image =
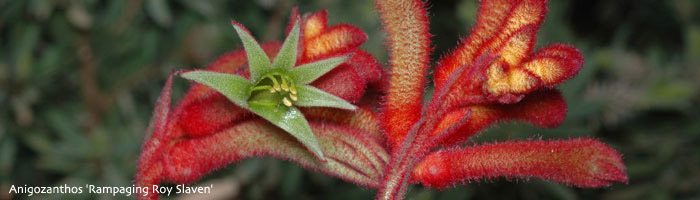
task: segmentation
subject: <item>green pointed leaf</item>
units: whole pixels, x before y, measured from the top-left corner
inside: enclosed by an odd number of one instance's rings
[[[295,65],[296,61],[298,47],[299,33],[299,25],[297,20],[282,46],[279,52],[273,62],[272,67],[274,69],[280,69],[289,70]]]
[[[299,84],[308,84],[314,81],[323,75],[329,72],[333,69],[341,64],[351,57],[353,55],[348,55],[344,56],[340,56],[326,59],[311,63],[306,64],[293,68],[290,72],[289,76],[293,79]]]
[[[293,103],[300,106],[309,107],[328,107],[344,109],[353,110],[357,109],[357,107],[341,98],[325,92],[319,89],[312,86],[306,85],[297,85],[298,95],[298,100]]]
[[[243,77],[237,75],[206,71],[190,71],[192,72],[187,72],[180,75],[182,77],[210,87],[217,91],[221,93],[234,103],[239,106],[244,108],[248,108],[247,98],[248,100],[248,90],[252,85],[248,80]]]
[[[250,72],[250,79],[254,82],[258,80],[262,74],[265,74],[270,68],[270,61],[268,56],[257,42],[243,26],[239,24],[234,21],[231,21],[234,27],[242,41],[245,51],[247,55]]]
[[[320,159],[324,161],[326,160],[316,137],[313,133],[307,121],[301,112],[301,111],[294,107],[289,107],[282,105],[272,105],[251,103],[249,109],[256,114],[289,133],[298,140]]]

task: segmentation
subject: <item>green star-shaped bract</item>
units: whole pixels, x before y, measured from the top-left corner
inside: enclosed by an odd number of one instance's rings
[[[236,22],[232,23],[242,41],[247,56],[250,69],[250,80],[237,75],[206,71],[194,71],[182,73],[181,77],[206,85],[221,93],[238,106],[249,110],[289,133],[296,138],[321,160],[326,160],[317,140],[303,114],[293,104],[305,107],[329,107],[354,110],[355,106],[338,97],[323,91],[308,84],[320,77],[342,63],[350,57],[349,55],[330,58],[294,67],[296,62],[299,37],[299,27],[298,19],[272,63],[264,51],[246,29]]]

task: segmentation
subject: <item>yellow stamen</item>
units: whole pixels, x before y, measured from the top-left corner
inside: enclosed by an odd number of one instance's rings
[[[288,99],[286,98],[288,97],[284,97],[282,100],[283,104],[288,107],[291,107],[292,106],[292,102]]]
[[[277,91],[281,91],[280,85],[276,82],[274,82],[273,85],[273,89]]]
[[[268,75],[267,77],[273,82],[273,86],[272,87],[277,91],[281,91],[280,85],[279,84],[275,78],[274,75]]]
[[[286,78],[282,77],[281,80],[282,80],[281,89],[285,91],[289,91],[289,87],[287,83]]]
[[[292,101],[297,101],[298,99],[297,95],[293,94],[291,94],[289,95]]]
[[[296,95],[297,93],[297,92],[296,88],[294,84],[292,84],[290,88],[290,90],[291,94],[292,94]]]

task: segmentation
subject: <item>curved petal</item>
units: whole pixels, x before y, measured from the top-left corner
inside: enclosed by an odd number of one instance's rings
[[[356,27],[351,25],[341,24],[329,28],[319,35],[305,41],[304,48],[304,57],[310,59],[324,55],[333,54],[340,52],[346,52],[358,47],[363,43],[367,41],[367,36],[363,31]]]
[[[485,66],[478,64],[478,59],[469,63],[474,66],[462,73],[462,79],[456,83],[457,87],[451,89],[449,100],[445,103],[448,108],[455,105],[498,102],[503,103],[514,103],[522,99],[523,95],[535,90],[541,86],[538,78],[525,69],[519,66],[529,55],[534,42],[537,26],[533,25],[526,25],[499,42],[493,41],[489,44],[488,50],[481,55],[495,55],[499,58]]]
[[[520,102],[513,104],[501,104],[479,105],[467,106],[455,109],[447,113],[433,133],[434,136],[454,124],[459,123],[462,118],[468,116],[469,118],[466,122],[460,125],[453,134],[446,136],[441,143],[445,146],[450,146],[462,143],[487,128],[498,122],[513,120],[525,121],[536,126],[548,128],[557,127],[563,122],[566,115],[567,107],[565,100],[557,90],[543,90],[530,93]]]
[[[323,10],[314,13],[307,16],[305,16],[304,33],[304,39],[306,40],[310,40],[322,34],[322,32],[326,30],[327,28],[327,10]]]
[[[610,147],[594,139],[580,138],[570,140],[530,141],[507,142],[447,150],[441,150],[433,153],[424,158],[413,171],[413,181],[421,183],[427,187],[444,188],[464,181],[476,181],[498,177],[517,178],[526,178],[533,177],[584,188],[594,188],[607,186],[615,182],[627,182],[627,176],[625,172],[625,167],[620,154]]]
[[[485,0],[481,1],[476,24],[468,37],[463,39],[460,45],[454,50],[441,59],[435,71],[435,85],[438,89],[450,75],[461,66],[468,65],[480,56],[486,52],[493,51],[490,53],[500,54],[501,52],[495,50],[504,45],[507,39],[516,32],[527,26],[533,26],[536,32],[539,28],[547,11],[546,4],[547,0]],[[518,55],[512,54],[512,56],[520,57],[528,55],[531,52],[527,51],[518,52]],[[527,44],[531,50],[532,43]],[[527,40],[534,40],[534,33],[531,39]]]
[[[554,86],[560,84],[566,80],[571,78],[578,73],[583,65],[584,59],[579,50],[572,46],[560,44],[556,44],[544,48],[537,51],[530,59],[523,63],[523,67],[535,76],[537,76],[545,86]]]

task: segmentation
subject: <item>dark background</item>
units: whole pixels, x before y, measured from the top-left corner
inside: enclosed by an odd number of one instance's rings
[[[354,1],[327,0],[305,1],[265,0],[243,1],[134,0],[112,1],[84,0],[0,0],[0,189],[0,199],[115,198],[110,195],[98,196],[35,195],[30,198],[8,195],[9,186],[26,184],[31,186],[76,185],[131,186],[145,128],[164,81],[171,70],[201,68],[225,52],[234,50],[240,43],[229,23],[230,19],[236,19],[250,29],[254,36],[264,41],[281,39],[291,6],[298,5],[303,13],[328,8],[330,24],[351,23],[368,33],[370,40],[362,46],[385,64],[387,57],[377,15],[370,0]],[[586,63],[579,75],[560,87],[570,104],[567,119],[560,128],[544,130],[524,124],[506,123],[481,135],[476,141],[501,141],[509,139],[591,137],[598,138],[621,152],[628,168],[629,184],[617,184],[603,189],[578,189],[544,181],[501,178],[460,185],[442,192],[417,186],[410,188],[409,199],[700,199],[700,0],[552,0],[546,20],[538,36],[538,48],[557,41],[576,45],[584,54]],[[204,185],[215,184],[216,192],[228,199],[371,199],[375,192],[316,173],[306,171],[290,163],[261,157],[234,164],[200,181]],[[459,37],[466,36],[476,18],[477,0],[430,2],[431,31],[436,49],[432,57],[436,59],[455,46]],[[181,97],[188,85],[186,81],[175,80],[175,98]]]

